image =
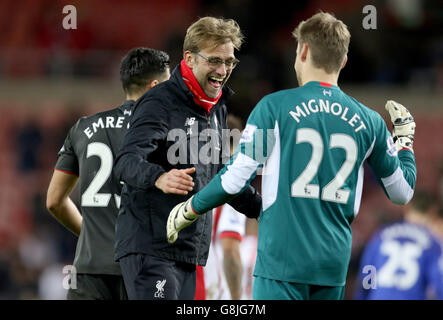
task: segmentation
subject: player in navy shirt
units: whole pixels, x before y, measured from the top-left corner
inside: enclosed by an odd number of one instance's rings
[[[72,126],[59,153],[55,169],[48,188],[47,199],[47,208],[54,217],[68,229],[78,236],[77,248],[73,265],[75,269],[71,273],[71,284],[67,296],[68,300],[94,300],[127,299],[119,264],[113,260],[114,251],[115,222],[117,218],[122,185],[112,172],[115,155],[119,150],[129,126],[131,115],[136,107],[135,101],[149,89],[170,78],[169,55],[162,51],[146,48],[134,48],[122,59],[120,67],[120,76],[125,95],[125,101],[118,107],[81,118]],[[77,184],[79,184],[81,198],[78,208],[70,198],[70,194]]]
[[[432,298],[443,299],[443,267],[441,243],[430,231],[430,225],[435,220],[436,202],[430,194],[424,191],[416,191],[410,207],[405,216],[405,220],[382,227],[373,237],[366,247],[363,254],[359,271],[358,289],[355,296],[356,299],[373,300],[423,300],[429,298],[429,293],[433,291]]]

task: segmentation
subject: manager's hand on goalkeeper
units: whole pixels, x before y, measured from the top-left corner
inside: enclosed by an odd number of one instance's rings
[[[179,231],[193,223],[199,216],[199,214],[195,213],[191,207],[191,203],[193,196],[185,202],[180,203],[173,208],[170,213],[167,222],[167,238],[168,242],[172,244],[177,240]]]
[[[414,119],[408,110],[402,105],[392,100],[388,100],[385,106],[386,110],[389,112],[391,120],[394,126],[392,135],[396,146],[397,151],[406,148],[413,151],[413,145],[416,123],[415,125]]]

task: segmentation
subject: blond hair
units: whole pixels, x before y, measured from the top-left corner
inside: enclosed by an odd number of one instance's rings
[[[346,25],[342,21],[337,19],[332,14],[321,12],[316,14],[307,20],[300,23],[295,29],[292,34],[298,41],[300,46],[306,43],[310,48],[312,60],[315,67],[324,69],[327,73],[338,72],[341,68],[344,59],[347,53],[351,37]]]
[[[237,22],[231,19],[226,19],[210,17],[202,17],[188,28],[184,41],[183,52],[188,51],[196,53],[208,46],[215,47],[224,44],[229,41],[232,42],[235,49],[239,50],[243,42],[244,37]]]

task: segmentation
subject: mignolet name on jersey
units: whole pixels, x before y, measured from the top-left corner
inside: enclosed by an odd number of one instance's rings
[[[290,111],[289,113],[298,123],[304,119],[300,117],[306,118],[308,116],[312,113],[319,113],[317,112],[329,113],[333,115],[338,117],[352,127],[355,128],[354,132],[358,132],[361,130],[365,130],[366,126],[359,115],[355,112],[352,116],[348,115],[349,107],[343,107],[340,103],[336,102],[332,102],[332,104],[329,100],[317,99],[311,99],[306,102],[301,102],[302,107],[299,105],[295,106],[295,111]]]

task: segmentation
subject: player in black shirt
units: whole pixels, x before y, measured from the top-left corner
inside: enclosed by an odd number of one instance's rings
[[[68,299],[127,299],[119,264],[114,261],[114,243],[115,223],[120,203],[121,182],[112,174],[113,162],[129,126],[129,120],[135,106],[135,101],[147,90],[170,78],[169,56],[164,52],[148,48],[133,48],[121,61],[120,76],[126,99],[120,107],[81,118],[70,130],[61,149],[47,193],[47,208],[56,219],[79,238],[77,245],[72,276],[76,276],[76,282],[71,281],[71,287],[68,292]],[[69,197],[78,182],[80,183],[80,211]]]

